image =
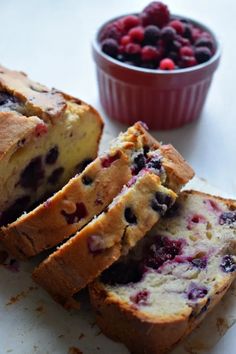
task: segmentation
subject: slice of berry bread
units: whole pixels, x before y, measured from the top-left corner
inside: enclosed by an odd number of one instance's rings
[[[104,333],[113,339],[125,343],[132,353],[143,354],[162,354],[167,352],[194,328],[219,301],[227,290],[236,276],[236,202],[194,191],[187,191],[181,193],[175,205],[166,213],[164,217],[131,252],[128,256],[122,258],[103,273],[99,280],[90,285],[90,293],[91,301],[96,311],[97,322]]]
[[[96,157],[103,126],[103,123],[98,113],[90,106],[79,100],[55,90],[50,90],[44,86],[32,81],[24,73],[8,70],[0,65],[0,190],[0,225],[5,225],[14,220],[24,211],[32,207],[37,201],[45,198],[60,188],[75,174],[77,170],[82,168]]]
[[[104,208],[111,203],[113,199],[121,190],[124,184],[126,184],[132,176],[135,177],[142,168],[150,168],[161,177],[163,184],[176,191],[192,177],[193,171],[171,145],[161,145],[147,133],[146,129],[139,123],[137,123],[112,142],[109,151],[104,153],[86,167],[84,171],[70,180],[66,186],[45,202],[29,213],[23,215],[17,220],[6,227],[2,228],[2,241],[11,254],[18,258],[23,259],[30,257],[38,253],[47,248],[53,247],[77,231],[92,219],[94,215],[101,213]]]
[[[97,217],[60,247],[35,269],[33,276],[34,280],[43,287],[53,296],[55,300],[66,306],[73,304],[73,296],[99,275],[123,254],[127,253],[130,248],[132,248],[159,219],[174,202],[176,198],[176,194],[172,191],[162,186],[160,177],[149,171],[141,171],[133,181],[128,186],[124,186],[121,192],[112,202],[104,212]]]

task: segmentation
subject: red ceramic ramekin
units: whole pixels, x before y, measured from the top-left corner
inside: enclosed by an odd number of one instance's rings
[[[212,81],[213,75],[219,63],[220,57],[220,48],[218,40],[212,31],[204,25],[191,19],[183,17],[196,26],[210,33],[215,42],[216,50],[212,58],[208,61],[202,64],[188,68],[173,70],[174,71],[152,70],[131,66],[114,59],[102,52],[99,41],[101,32],[106,25],[124,16],[120,16],[109,21],[100,27],[93,42],[93,56],[96,63],[99,92],[101,103],[105,111],[110,118],[125,124],[130,125],[139,120],[143,121],[148,125],[150,129],[163,130],[176,128],[193,121],[199,117],[206,99],[209,88]]]

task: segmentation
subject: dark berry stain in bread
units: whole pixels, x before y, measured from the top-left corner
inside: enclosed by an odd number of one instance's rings
[[[83,218],[85,218],[88,214],[86,207],[84,204],[85,203],[77,203],[76,206],[76,210],[75,212],[70,214],[65,212],[66,211],[62,210],[61,213],[65,218],[68,224],[71,224],[76,223]]]
[[[45,175],[45,172],[43,168],[42,160],[41,156],[38,156],[33,159],[30,162],[21,173],[19,183],[23,188],[28,189],[37,190],[37,189]]]
[[[56,145],[50,149],[46,155],[45,160],[46,164],[53,164],[57,161],[59,154],[58,146]]]
[[[91,185],[93,183],[93,179],[89,176],[88,175],[84,175],[82,178],[82,181],[84,185]]]
[[[146,159],[144,154],[142,153],[137,154],[135,157],[134,157],[132,169],[132,173],[135,175],[137,174],[145,167],[146,163]]]
[[[232,257],[233,256],[227,255],[226,254],[223,258],[220,266],[222,270],[226,273],[230,273],[236,271],[236,264]]]
[[[229,225],[233,223],[234,222],[236,222],[236,212],[234,211],[227,211],[229,212],[224,212],[220,215],[219,219],[219,223],[220,225],[227,224]]]
[[[48,182],[53,185],[54,184],[58,183],[64,171],[64,168],[63,167],[59,167],[55,169],[48,178]]]
[[[167,237],[163,237],[157,236],[154,243],[151,244],[148,249],[145,257],[143,261],[144,266],[149,268],[156,269],[160,268],[165,262],[172,260],[178,255],[180,255],[182,251],[182,242],[179,240],[172,240]]]
[[[124,214],[126,221],[130,224],[137,224],[137,218],[132,209],[133,208],[128,207],[126,208],[125,209]]]
[[[199,300],[197,299],[204,298],[208,293],[208,289],[204,286],[199,285],[194,283],[192,283],[189,288],[187,296],[189,300],[194,301]]]

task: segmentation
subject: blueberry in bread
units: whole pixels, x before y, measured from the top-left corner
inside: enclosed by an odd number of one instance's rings
[[[54,89],[50,90],[44,86],[32,81],[22,72],[12,71],[0,66],[0,189],[0,225],[5,225],[14,220],[25,210],[29,209],[39,200],[44,198],[60,188],[76,173],[78,169],[82,169],[96,157],[103,126],[103,123],[99,115],[92,107],[81,101]]]
[[[54,252],[44,261],[36,269],[33,274],[34,280],[48,291],[53,297],[57,301],[66,306],[74,306],[73,296],[98,276],[108,267],[118,259],[122,254],[126,254],[145,234],[173,204],[176,198],[176,194],[173,191],[162,186],[160,177],[154,173],[148,170],[143,170],[125,186],[103,213],[96,217],[88,224]]]
[[[129,254],[115,263],[101,275],[100,279],[90,285],[90,297],[96,312],[97,322],[104,333],[114,340],[123,342],[132,353],[162,354],[167,352],[198,325],[209,311],[218,303],[236,276],[236,202],[194,191],[186,191],[181,193],[175,205],[167,211],[164,218],[143,238]]]
[[[184,160],[171,145],[162,145],[153,138],[148,133],[141,123],[137,123],[125,132],[119,135],[112,143],[108,151],[102,154],[86,167],[84,171],[70,180],[64,187],[53,196],[28,214],[24,214],[17,220],[2,229],[2,241],[7,249],[17,258],[24,259],[32,256],[47,248],[53,247],[77,231],[92,219],[94,215],[101,213],[103,209],[112,202],[113,198],[117,195],[132,176],[135,177],[141,169],[146,168],[151,169],[161,177],[163,184],[176,191],[192,177],[193,172]]]

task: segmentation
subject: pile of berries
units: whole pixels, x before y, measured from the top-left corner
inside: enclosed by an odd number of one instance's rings
[[[102,31],[100,35],[100,40],[102,51],[108,55],[120,61],[130,65],[151,69],[171,70],[189,67],[206,62],[211,58],[215,51],[215,44],[211,34],[197,27],[185,19],[178,18],[171,15],[167,6],[159,1],[153,1],[138,15],[132,15],[126,16],[108,24]]]

